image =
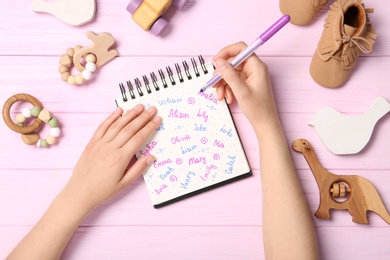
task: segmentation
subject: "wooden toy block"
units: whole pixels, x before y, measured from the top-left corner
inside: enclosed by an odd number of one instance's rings
[[[98,68],[102,66],[111,60],[119,53],[114,49],[108,50],[113,46],[115,41],[111,34],[105,32],[97,34],[89,30],[86,34],[89,39],[94,42],[90,46],[84,47],[75,51],[73,58],[73,62],[78,71],[83,72],[86,68],[80,63],[81,57],[85,57],[89,54],[94,54],[96,58],[96,67]]]
[[[149,30],[156,36],[160,35],[164,31],[168,24],[168,21],[161,17],[167,10],[172,5],[173,5],[180,9],[186,4],[187,4],[188,0],[131,0],[128,6],[127,5],[127,10],[132,14],[132,18],[139,26],[145,30]]]
[[[132,17],[132,18],[141,28],[145,30],[149,30],[155,21],[160,17],[162,13],[157,12],[152,6],[144,2],[135,12]]]
[[[144,3],[148,5],[155,10],[155,12],[159,13],[160,15],[164,13],[165,13],[166,10],[171,6],[173,1],[171,0],[144,0]]]
[[[312,125],[327,148],[335,154],[354,154],[359,152],[366,146],[370,139],[375,126],[378,121],[390,111],[390,103],[385,98],[378,96],[367,112],[356,115],[346,115],[341,113],[330,107],[325,107],[316,112],[316,113],[310,121],[308,125]]]
[[[38,0],[32,0],[32,10],[35,12],[43,12],[51,14],[55,16],[65,23],[75,26],[79,26],[87,23],[93,20],[95,16],[96,10],[96,0],[56,0],[52,1]]]
[[[41,120],[46,123],[48,123],[51,118],[52,118],[52,114],[46,109],[43,109],[40,113],[38,117]]]
[[[330,209],[348,210],[348,211],[352,216],[354,222],[362,224],[368,224],[367,211],[371,211],[376,213],[385,221],[390,225],[390,216],[385,207],[379,194],[374,186],[366,179],[360,176],[354,175],[338,175],[328,172],[320,163],[311,144],[306,139],[298,139],[293,142],[292,146],[293,150],[302,153],[310,167],[315,178],[320,192],[320,204],[315,216],[321,218],[330,219]],[[346,197],[344,201],[335,200],[335,197]]]

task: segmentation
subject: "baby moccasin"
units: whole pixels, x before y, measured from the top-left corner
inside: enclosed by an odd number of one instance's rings
[[[332,4],[324,25],[324,29],[316,50],[311,62],[310,69],[310,73],[314,81],[323,87],[334,88],[340,87],[348,80],[349,76],[359,57],[363,53],[371,53],[373,45],[377,36],[369,20],[367,13],[372,13],[374,9],[369,9],[365,8],[361,0],[338,0]]]
[[[305,25],[309,23],[313,18],[319,10],[320,10],[327,4],[328,0],[279,0],[279,7],[281,12],[290,16],[290,23],[298,25]]]

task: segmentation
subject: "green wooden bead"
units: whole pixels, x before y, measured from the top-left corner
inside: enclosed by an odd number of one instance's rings
[[[57,119],[53,117],[53,118],[50,119],[48,123],[50,127],[54,128],[58,126],[58,120]]]
[[[40,145],[42,147],[47,147],[48,145],[47,141],[44,139],[42,139]]]
[[[31,116],[38,117],[41,111],[41,108],[37,106],[35,106],[31,109],[31,113],[33,115]]]
[[[23,123],[19,123],[16,125],[21,126],[23,127],[25,125]]]

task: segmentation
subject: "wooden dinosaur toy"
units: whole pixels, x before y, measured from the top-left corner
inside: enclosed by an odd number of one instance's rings
[[[293,150],[302,153],[308,163],[317,183],[320,193],[320,204],[315,216],[321,218],[330,219],[330,209],[338,209],[340,210],[347,209],[352,216],[354,222],[364,224],[368,224],[367,211],[372,211],[379,215],[383,220],[390,224],[390,216],[385,207],[375,187],[366,179],[360,176],[354,175],[338,175],[328,172],[320,163],[311,144],[306,139],[298,139],[293,142],[292,146]],[[343,201],[339,201],[334,198],[343,196],[347,198]]]

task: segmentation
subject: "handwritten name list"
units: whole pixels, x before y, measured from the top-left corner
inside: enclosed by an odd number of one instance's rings
[[[207,65],[208,74],[177,85],[171,86],[164,90],[135,99],[128,108],[132,107],[139,103],[143,103],[146,107],[155,106],[163,120],[162,124],[156,129],[155,133],[141,148],[137,153],[138,158],[146,155],[153,154],[157,160],[150,166],[144,174],[144,178],[149,194],[154,205],[161,204],[217,184],[250,172],[250,168],[227,105],[225,101],[218,102],[214,89],[202,93],[198,90],[213,75],[213,66]]]

